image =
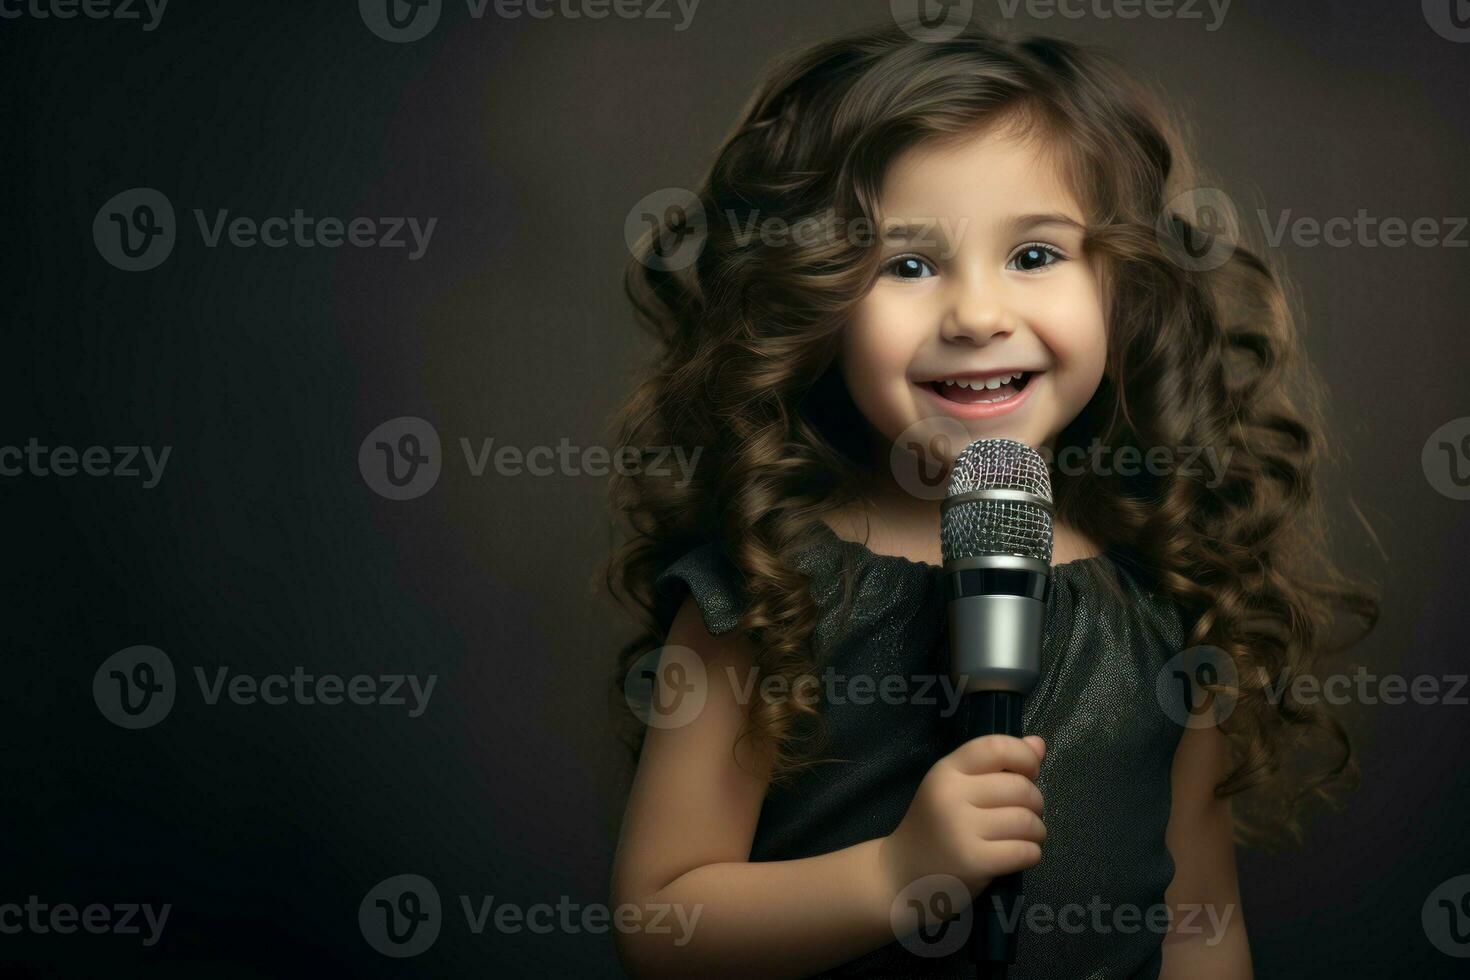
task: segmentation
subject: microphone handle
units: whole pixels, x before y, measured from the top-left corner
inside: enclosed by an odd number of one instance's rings
[[[976,976],[986,978],[1004,978],[1007,965],[1015,962],[1017,939],[1015,931],[1006,927],[1006,920],[1019,925],[1018,903],[1021,892],[1021,871],[996,878],[976,899],[973,906],[973,923],[968,945],[971,960],[976,966]],[[989,734],[1005,734],[1021,738],[1024,697],[1020,693],[1008,691],[982,691],[965,695],[967,740]]]

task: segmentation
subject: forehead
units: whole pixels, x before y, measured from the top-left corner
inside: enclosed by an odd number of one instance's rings
[[[930,141],[908,148],[893,161],[884,176],[879,205],[882,215],[907,218],[964,215],[974,218],[1031,213],[1061,212],[1081,222],[1084,213],[1068,182],[1062,155],[1044,135],[998,125],[950,141]]]

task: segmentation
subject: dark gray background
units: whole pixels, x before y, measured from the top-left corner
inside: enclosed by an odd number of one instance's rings
[[[121,936],[0,936],[0,965],[27,972],[237,976],[619,974],[607,935],[470,935],[457,908],[460,894],[518,903],[604,903],[626,769],[608,730],[604,678],[630,624],[590,586],[611,539],[602,478],[469,475],[457,439],[516,445],[611,445],[608,422],[647,350],[621,298],[624,217],[645,193],[695,183],[767,59],[784,49],[889,16],[886,0],[704,1],[683,33],[670,20],[471,19],[456,1],[424,40],[392,45],[367,31],[353,3],[173,3],[154,32],[117,21],[0,19],[5,228],[2,444],[171,445],[174,453],[156,490],[120,478],[24,476],[0,479],[5,518],[5,830],[0,835],[0,901],[172,903],[163,941],[150,951]],[[1182,106],[1197,127],[1200,155],[1247,214],[1437,218],[1469,215],[1470,47],[1434,33],[1419,5],[1236,0],[1218,31],[1195,19],[1043,19],[1036,29],[1107,44]],[[1420,461],[1427,438],[1444,422],[1467,415],[1467,249],[1284,244],[1278,252],[1299,285],[1309,349],[1330,387],[1338,464],[1325,478],[1344,565],[1383,586],[1384,622],[1360,654],[1382,672],[1464,674],[1462,557],[1470,547],[1470,505],[1435,492]],[[1366,783],[1344,813],[1315,824],[1302,854],[1242,854],[1243,900],[1260,977],[1456,976],[1458,963],[1429,946],[1419,916],[1431,889],[1470,868],[1465,834],[1467,706],[1353,706]],[[188,213],[193,207],[249,215],[438,217],[427,256],[410,263],[401,249],[204,248]],[[438,674],[438,686],[422,718],[388,707],[204,704],[191,670]],[[416,960],[391,961],[369,949],[357,927],[357,905],[377,881],[405,872],[432,879],[447,905],[440,940]],[[91,700],[91,676],[110,653],[138,643],[165,650],[186,681],[170,716],[150,730],[122,731]],[[123,273],[101,259],[90,226],[104,200],[137,185],[162,190],[180,213],[180,242],[151,272]],[[444,441],[444,472],[431,492],[391,502],[368,489],[355,462],[366,433],[404,414],[429,419]]]

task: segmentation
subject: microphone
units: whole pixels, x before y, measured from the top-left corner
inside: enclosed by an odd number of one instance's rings
[[[982,439],[971,443],[956,457],[941,510],[941,545],[950,637],[950,676],[964,696],[966,740],[997,733],[1021,737],[1024,699],[1039,678],[1042,636],[1050,584],[1053,536],[1051,487],[1045,460],[1031,447],[1010,439]],[[1015,962],[1016,934],[1005,927],[1005,915],[1016,913],[1022,875],[1018,872],[997,878],[976,900],[969,949],[978,976],[1005,977],[1007,964]]]

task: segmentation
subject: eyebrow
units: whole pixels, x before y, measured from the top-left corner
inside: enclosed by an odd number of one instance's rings
[[[944,244],[946,235],[943,220],[935,220],[900,223],[880,222],[880,239],[887,244],[909,240],[928,235],[936,235],[940,240],[937,244]]]
[[[883,243],[890,246],[903,243],[926,235],[936,235],[939,240],[933,244],[946,245],[945,220],[931,220],[897,223],[883,223],[881,238]],[[1022,214],[1006,220],[1003,226],[1010,235],[1017,235],[1044,225],[1058,225],[1085,233],[1085,226],[1073,218],[1060,212]]]
[[[1068,215],[1058,212],[1036,213],[1019,215],[1011,219],[1008,224],[1010,229],[1014,234],[1029,230],[1042,225],[1059,225],[1066,226],[1079,231],[1085,231],[1085,226]]]

